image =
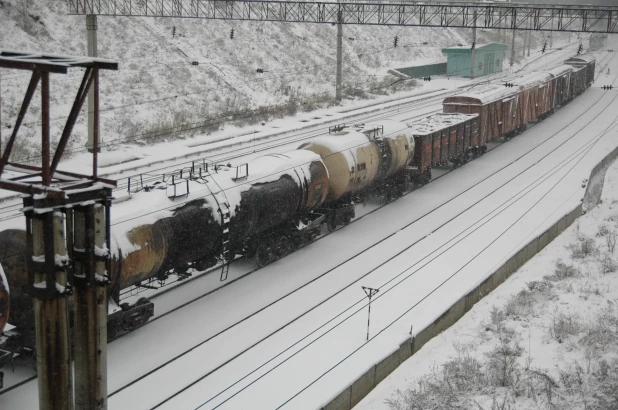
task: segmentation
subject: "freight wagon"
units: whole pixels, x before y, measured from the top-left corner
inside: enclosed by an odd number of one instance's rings
[[[431,178],[431,168],[439,166],[443,166],[452,163],[456,167],[477,156],[479,152],[478,114],[440,113],[409,124],[410,132],[413,136],[415,143],[415,153],[410,168],[411,181],[415,187],[420,186],[429,182]]]
[[[587,55],[579,55],[566,60],[564,63],[573,67],[571,83],[571,89],[570,93],[572,98],[576,97],[588,88],[594,82],[595,66],[596,61],[594,57]]]

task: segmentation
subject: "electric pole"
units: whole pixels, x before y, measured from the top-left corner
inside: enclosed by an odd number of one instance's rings
[[[368,312],[367,333],[366,340],[367,342],[369,338],[370,322],[371,301],[374,295],[379,292],[379,289],[376,289],[362,286],[362,288],[369,300],[368,307]]]
[[[474,23],[473,32],[473,38],[471,54],[471,78],[475,78],[475,54],[476,46],[477,34],[476,27],[477,15],[477,11],[475,7],[473,14],[473,25]]]
[[[87,55],[90,57],[98,57],[97,42],[97,16],[93,14],[86,16],[87,42]],[[89,152],[93,152],[94,136],[94,90],[91,88],[88,94],[88,140],[86,146]],[[100,153],[100,148],[97,149]]]
[[[342,14],[341,9],[338,13],[337,34],[337,57],[336,80],[336,100],[341,102],[342,98],[342,61],[343,57],[342,46],[342,39],[343,35],[342,28]]]
[[[26,213],[27,227],[33,258],[32,265],[34,272],[34,308],[36,332],[37,368],[39,395],[39,409],[73,409],[73,392],[69,338],[68,291],[67,283],[66,250],[64,240],[65,233],[63,213],[52,208],[44,208],[36,203],[46,201],[33,201],[31,197],[24,199],[24,205],[35,209]]]
[[[512,29],[511,46],[510,64],[511,68],[514,64],[515,52],[515,44],[516,30]]]
[[[527,54],[529,58],[530,56],[530,44],[532,41],[532,19],[529,19],[528,22],[528,28],[531,30],[528,30],[528,52]]]
[[[75,378],[75,410],[107,409],[107,286],[109,282],[107,274],[109,255],[107,228],[109,221],[109,201],[105,198],[96,202],[86,205],[81,204],[67,210],[68,221],[72,221],[74,235],[72,239],[73,249],[70,255],[74,263],[74,288]]]

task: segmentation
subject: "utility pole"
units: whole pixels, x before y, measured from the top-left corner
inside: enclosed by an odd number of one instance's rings
[[[342,18],[342,12],[340,9],[338,13],[337,34],[337,57],[336,80],[336,100],[341,102],[342,98],[342,61],[343,57],[342,44],[343,39]]]
[[[475,78],[475,59],[477,34],[476,27],[477,16],[477,12],[476,7],[473,12],[473,38],[471,54],[471,78]]]
[[[97,16],[93,14],[86,15],[87,43],[87,55],[90,57],[98,57],[97,42]],[[91,88],[88,95],[88,140],[86,146],[89,152],[93,152],[94,136],[94,94],[94,90]]]
[[[75,374],[75,402],[76,410],[107,409],[107,291],[106,287],[109,282],[106,271],[109,271],[109,245],[107,229],[109,225],[109,203],[103,198],[103,203],[97,202],[86,205],[79,205],[68,211],[73,218],[73,250],[70,258],[74,260],[74,290]]]
[[[369,337],[370,321],[371,301],[372,297],[377,293],[379,292],[379,289],[376,289],[362,286],[362,288],[369,300],[368,307],[368,313],[367,332],[366,341],[368,341]]]
[[[516,30],[512,29],[511,46],[510,64],[511,68],[514,64],[515,52],[515,44]]]
[[[528,28],[531,30],[528,30],[528,50],[527,54],[529,58],[530,56],[530,44],[532,41],[532,19],[528,19]]]
[[[34,299],[33,306],[35,324],[39,406],[43,410],[74,410],[77,397],[77,410],[105,410],[107,406],[106,352],[107,334],[107,300],[105,287],[109,280],[109,209],[111,202],[111,191],[117,182],[98,177],[97,156],[99,140],[99,69],[118,70],[118,64],[112,61],[85,57],[61,56],[24,52],[12,52],[9,58],[0,54],[0,67],[32,70],[32,76],[10,139],[0,159],[0,187],[27,195],[23,198],[28,254],[28,274],[26,292]],[[2,178],[2,172],[8,164],[19,170],[23,165],[9,163],[11,151],[23,118],[40,82],[41,100],[41,167],[28,166],[25,179],[23,175],[18,180]],[[64,172],[57,169],[91,87],[94,86],[93,107],[93,164],[92,175]],[[85,69],[81,84],[52,158],[50,147],[50,73],[66,74],[72,67]],[[73,299],[76,360],[71,357],[69,306],[68,297],[72,295],[76,278],[78,292]]]
[[[33,256],[31,264],[34,271],[33,295],[36,332],[37,366],[39,397],[39,409],[51,410],[60,409],[73,409],[73,392],[69,343],[69,324],[67,295],[71,293],[67,286],[66,251],[64,243],[64,218],[62,212],[41,206],[29,197],[24,199],[24,206],[33,210],[26,212],[28,241]]]

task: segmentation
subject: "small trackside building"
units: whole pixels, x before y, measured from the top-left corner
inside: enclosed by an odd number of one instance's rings
[[[490,43],[483,45],[476,45],[475,49],[474,58],[475,66],[474,73],[472,73],[472,52],[471,45],[450,47],[442,49],[442,53],[447,55],[447,76],[475,77],[501,72],[503,64],[505,52],[508,48],[506,45],[498,43]]]

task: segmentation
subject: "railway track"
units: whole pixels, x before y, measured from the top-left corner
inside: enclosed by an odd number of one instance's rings
[[[213,293],[220,289],[219,288],[199,297],[186,302],[174,309],[166,313],[155,318],[152,322],[153,322],[162,317],[166,316],[183,308],[184,307],[189,305],[200,299],[204,298],[204,297]],[[381,112],[375,115],[370,119],[365,121],[376,121],[382,119],[389,118],[389,114],[390,114],[396,110],[397,114],[401,114],[401,108],[394,108],[385,112]],[[271,146],[270,147],[266,146],[263,150],[266,150],[274,148],[278,146],[283,146],[291,143],[295,143],[304,139],[312,138],[318,135],[322,135],[324,133],[319,133],[315,134],[308,134],[303,137],[298,137],[301,139],[292,140],[294,141],[283,142],[277,145]],[[247,153],[237,153],[220,160],[225,161],[245,156]],[[408,112],[420,104],[417,101],[416,104],[411,103],[411,107],[405,108]],[[7,389],[0,393],[1,394],[5,393],[18,386],[16,385],[11,388]],[[244,277],[258,270],[254,269],[247,273],[242,276],[241,277]],[[368,213],[367,215],[372,213],[383,207],[381,206]],[[223,286],[222,288],[229,285],[239,279],[239,277],[233,281]],[[430,114],[429,112],[416,117],[422,117]],[[119,389],[111,395],[113,395],[122,390]],[[328,234],[321,237],[320,239],[325,238]],[[411,117],[406,120],[414,119],[415,117]],[[356,219],[358,220],[362,219],[364,216]],[[17,204],[16,206],[21,206],[21,204]],[[441,96],[434,99],[440,98],[441,101]],[[4,209],[0,208],[0,212]],[[267,144],[271,141],[264,143]],[[218,268],[214,267],[213,270]],[[153,298],[159,297],[158,295]],[[245,319],[246,321],[250,316]],[[300,289],[299,287],[296,291]],[[161,292],[162,294],[166,292]],[[386,240],[387,238],[382,239]],[[605,58],[609,56],[605,56]],[[28,380],[34,379],[32,378]],[[24,381],[26,382],[29,380]]]
[[[290,296],[356,258],[394,235],[420,221],[457,198],[495,175],[512,166],[520,160],[535,151],[558,135],[565,127],[546,140],[532,148],[524,154],[451,199],[418,218],[369,247],[359,252],[339,265],[322,273],[317,277],[294,289],[285,295],[256,311],[235,322],[223,330],[186,350],[137,379],[112,392],[110,398],[138,382],[152,375],[203,345],[253,317],[268,308]],[[325,299],[299,315],[291,321],[287,322],[277,330],[269,334],[225,362],[220,366],[207,372],[204,376],[167,399],[170,399],[199,381],[232,362],[254,347],[271,337],[279,331],[304,316],[324,303],[355,284],[364,277],[377,269],[376,267],[345,287],[336,291]],[[530,190],[565,167],[589,149],[598,139],[587,142],[574,153],[552,168],[550,172],[538,177],[534,182],[510,197],[508,201],[499,205],[491,212],[485,215],[481,219],[489,216],[496,210],[525,192]],[[564,144],[560,144],[543,156],[541,160],[527,167],[480,199],[438,227],[434,232],[448,225],[448,223],[468,210],[527,171],[555,151],[561,148]],[[564,143],[576,137],[581,130],[591,123],[607,109],[607,107],[590,121],[574,132]],[[380,264],[382,266],[403,252],[403,250]],[[423,238],[409,246],[406,249],[416,245],[426,238]],[[600,99],[586,111],[587,112],[600,103]],[[577,120],[572,120],[567,126],[572,124]],[[360,299],[357,303],[362,303],[363,299]],[[202,298],[197,298],[190,303]]]

